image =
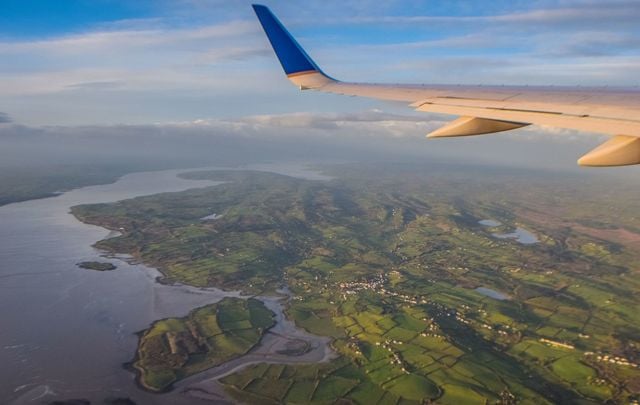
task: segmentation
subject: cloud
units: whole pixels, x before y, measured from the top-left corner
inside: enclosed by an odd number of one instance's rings
[[[261,46],[240,46],[236,47],[230,47],[214,49],[210,49],[202,54],[196,59],[198,63],[207,64],[211,64],[222,63],[230,61],[243,61],[252,59],[258,57],[270,57],[274,54],[272,51]]]
[[[247,1],[200,0],[160,1],[167,14],[147,19],[133,19],[100,24],[84,32],[33,40],[0,41],[0,106],[13,112],[14,120],[35,124],[142,123],[163,119],[192,121],[199,116],[241,116],[258,113],[275,114],[308,108],[314,111],[356,110],[384,104],[310,93],[301,96],[287,82]],[[380,82],[483,84],[636,85],[638,80],[640,33],[635,23],[640,13],[639,1],[592,1],[538,0],[532,3],[499,1],[487,6],[454,2],[435,11],[433,16],[414,16],[425,11],[424,2],[415,0],[376,2],[365,0],[327,0],[296,4],[287,2],[273,8],[328,73],[345,80]],[[386,35],[369,36],[370,27],[348,26],[367,23]],[[327,126],[348,125],[324,122]]]
[[[115,89],[121,87],[123,84],[123,82],[117,81],[96,81],[92,82],[86,82],[70,84],[65,87],[72,89],[79,89],[100,90]]]
[[[570,25],[578,24],[583,26],[587,24],[605,25],[612,24],[635,25],[640,17],[640,10],[637,0],[630,0],[626,1],[588,2],[573,2],[569,6],[500,14],[467,16],[427,16],[423,15],[405,16],[366,16],[346,17],[339,22],[346,22],[364,24],[412,24],[416,25],[425,24],[500,24],[519,25],[518,29],[543,25],[548,26],[550,25],[569,28]]]
[[[176,128],[197,133],[221,133],[244,137],[303,138],[361,138],[412,139],[422,139],[429,133],[453,120],[455,117],[436,114],[422,113],[411,115],[404,115],[375,110],[347,113],[313,113],[305,112],[246,116],[231,120],[215,118],[157,124],[159,128],[171,129]],[[546,126],[529,126],[518,130],[501,133],[500,138],[526,142],[539,141],[543,136],[548,142],[561,143],[597,140],[605,139],[602,135]]]
[[[594,50],[573,50],[574,55],[564,54],[560,57],[555,54],[560,51],[557,45],[540,49],[536,52],[515,52],[509,55],[488,53],[480,55],[446,55],[438,54],[421,58],[400,59],[390,62],[382,70],[372,71],[382,76],[405,77],[408,82],[426,83],[485,85],[578,86],[600,88],[606,86],[638,87],[639,83],[637,73],[640,69],[640,57],[636,55],[616,54],[603,57]]]
[[[0,126],[0,136],[5,146],[14,144],[25,150],[43,154],[42,160],[51,159],[51,151],[64,155],[58,158],[68,163],[70,153],[87,160],[93,157],[118,159],[137,154],[149,159],[156,155],[175,160],[184,158],[200,162],[207,159],[211,165],[224,159],[241,162],[245,159],[271,160],[286,159],[323,159],[412,161],[444,161],[454,163],[468,163],[473,162],[517,166],[574,168],[575,159],[601,142],[603,137],[565,130],[533,126],[492,135],[428,140],[425,135],[449,121],[436,114],[402,115],[376,110],[368,110],[352,113],[339,114],[325,113],[293,113],[249,116],[232,119],[211,118],[191,121],[158,123],[153,125],[65,126],[34,127],[19,125]],[[10,151],[0,149],[0,161]]]
[[[640,43],[640,31],[636,22],[640,19],[640,1],[635,0],[601,2],[595,1],[556,1],[554,7],[540,6],[545,1],[531,2],[528,6],[530,10],[498,13],[490,9],[488,14],[478,15],[448,15],[412,15],[408,12],[401,16],[361,15],[338,18],[333,24],[368,24],[393,33],[406,31],[410,41],[383,42],[378,45],[365,44],[348,47],[356,61],[364,53],[369,52],[376,57],[385,54],[384,62],[403,61],[409,63],[427,63],[434,59],[473,57],[500,60],[508,66],[514,61],[517,66],[521,60],[534,59],[551,65],[558,58],[568,59],[585,57],[594,58],[637,56],[637,50]],[[636,83],[631,72],[626,72],[622,77],[611,75],[613,82],[600,84],[615,84]],[[469,78],[476,77],[476,65],[470,64],[455,67],[460,71],[465,70]],[[574,73],[575,82],[588,85],[590,80]],[[370,63],[373,57],[362,61],[361,64]],[[489,83],[506,82],[502,80],[493,80]],[[471,7],[471,12],[478,14],[476,8]],[[550,75],[552,83],[557,79]],[[576,64],[586,62],[577,60]],[[397,34],[389,37],[398,38]]]
[[[11,42],[0,42],[0,52],[8,52],[41,51],[57,54],[83,54],[87,52],[94,54],[106,51],[118,51],[159,45],[166,46],[194,46],[194,41],[203,42],[220,39],[226,39],[247,34],[259,34],[259,28],[254,23],[247,21],[232,21],[217,24],[190,28],[167,28],[159,27],[152,29],[147,28],[143,29],[134,25],[129,26],[125,29],[119,29],[89,32],[42,40]]]
[[[306,112],[247,116],[233,120],[213,119],[202,119],[186,122],[170,123],[166,125],[184,128],[201,128],[216,129],[233,133],[242,136],[264,136],[287,137],[311,136],[316,137],[332,137],[337,136],[411,138],[422,137],[444,123],[441,119],[426,115],[424,117],[400,115],[374,110],[349,113],[310,113]]]
[[[9,123],[13,122],[12,121],[11,117],[6,113],[2,112],[0,112],[0,124]]]
[[[447,122],[440,116],[428,114],[402,115],[376,110],[368,110],[348,114],[314,113],[295,113],[249,116],[232,119],[211,118],[191,121],[159,123],[154,125],[66,126],[35,127],[16,125],[0,126],[0,136],[4,145],[0,152],[0,162],[6,163],[8,159],[19,165],[25,160],[25,153],[29,154],[28,162],[69,162],[81,160],[120,161],[127,158],[174,161],[183,160],[193,165],[235,164],[248,161],[288,160],[295,159],[366,161],[441,161],[466,164],[474,162],[497,165],[574,169],[577,158],[600,143],[600,138],[552,128],[530,127],[493,135],[427,140],[423,135]],[[22,154],[17,160],[15,150]]]
[[[631,55],[640,47],[640,35],[624,32],[598,31],[575,32],[564,36],[562,41],[554,40],[554,35],[540,35],[535,40],[538,48],[538,52],[546,56],[567,58],[568,57],[595,57],[624,55],[625,53]]]
[[[203,26],[186,28],[175,27],[137,28],[128,25],[125,29],[89,32],[41,40],[0,42],[0,59],[6,62],[0,68],[0,97],[45,94],[75,90],[147,90],[152,91],[178,89],[219,89],[234,80],[239,83],[239,73],[243,70],[236,67],[253,58],[263,58],[268,54],[257,24],[247,21],[232,21]],[[244,77],[250,84],[253,79]]]

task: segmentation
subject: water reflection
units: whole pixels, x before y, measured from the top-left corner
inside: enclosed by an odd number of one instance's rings
[[[129,263],[127,257],[116,256],[112,259],[118,267],[116,271],[100,272],[79,269],[75,264],[82,261],[101,261],[101,253],[92,248],[91,244],[103,238],[116,236],[103,228],[81,223],[69,214],[70,207],[79,204],[112,202],[139,196],[211,186],[218,182],[178,178],[179,173],[202,169],[136,173],[125,176],[112,184],[87,187],[70,191],[54,197],[0,206],[0,305],[0,403],[44,403],[71,398],[86,398],[100,404],[108,397],[133,397],[138,404],[189,404],[200,403],[196,399],[165,395],[156,395],[139,390],[133,383],[133,375],[122,368],[122,364],[130,360],[137,346],[137,333],[159,318],[185,315],[193,308],[216,302],[226,296],[238,296],[238,292],[225,292],[215,289],[198,289],[180,285],[168,286],[156,283],[157,271],[142,265]],[[272,171],[285,173],[288,168],[301,178],[316,173],[299,166],[275,165]],[[249,169],[270,170],[265,165]]]
[[[513,239],[520,243],[525,245],[538,243],[539,240],[536,235],[525,229],[518,226],[513,232],[507,233],[492,233],[492,237],[493,236],[500,239]],[[497,227],[502,225],[502,223],[498,221],[491,219],[487,219],[481,220],[478,223],[484,226],[491,227]]]

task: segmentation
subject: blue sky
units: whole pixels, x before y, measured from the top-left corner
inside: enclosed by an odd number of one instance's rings
[[[0,28],[0,118],[24,125],[98,125],[208,122],[212,120],[262,116],[345,113],[381,109],[392,113],[405,109],[376,101],[319,94],[301,94],[285,80],[247,1],[207,0],[3,0]],[[587,85],[640,85],[640,0],[442,1],[307,0],[303,2],[264,1],[282,20],[324,70],[338,79],[388,82]]]

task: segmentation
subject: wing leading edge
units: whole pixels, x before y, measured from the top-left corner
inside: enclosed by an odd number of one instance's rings
[[[325,74],[304,50],[269,9],[261,5],[253,5],[254,10],[289,80],[302,90],[311,89],[330,93],[406,102],[418,111],[457,115],[461,117],[426,136],[430,138],[466,136],[506,131],[532,124],[549,126],[614,135],[611,139],[579,159],[578,164],[586,166],[616,166],[640,164],[640,91],[559,87],[415,85],[396,85],[341,82]]]

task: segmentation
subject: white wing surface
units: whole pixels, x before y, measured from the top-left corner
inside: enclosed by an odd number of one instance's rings
[[[405,102],[418,111],[456,115],[461,117],[428,135],[429,138],[477,135],[509,130],[533,124],[608,134],[614,137],[578,160],[579,164],[587,166],[615,166],[640,164],[640,93],[637,89],[507,86],[405,85],[354,83],[342,82],[330,77],[320,69],[268,8],[258,5],[253,5],[255,12],[289,80],[303,90],[314,90],[331,93]]]

